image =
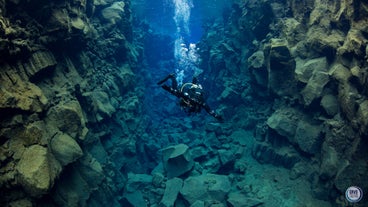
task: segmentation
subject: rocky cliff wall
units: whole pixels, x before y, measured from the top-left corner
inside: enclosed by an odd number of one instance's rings
[[[139,102],[141,97],[134,72],[139,54],[133,44],[129,1],[110,1],[76,0],[46,1],[1,0],[0,5],[0,127],[0,206],[120,206],[118,194],[124,183],[126,169],[130,169],[135,160],[135,139],[140,133],[140,122],[134,118],[140,110]]]
[[[330,200],[337,205],[347,205],[343,192],[350,186],[355,184],[367,190],[368,180],[364,175],[368,173],[368,166],[365,161],[367,156],[367,89],[367,76],[368,6],[366,2],[358,0],[329,1],[321,0],[295,1],[239,1],[233,5],[233,11],[225,25],[219,21],[211,23],[203,41],[206,46],[201,55],[206,59],[203,67],[217,78],[213,81],[224,90],[219,95],[225,106],[221,109],[240,127],[253,127],[256,141],[252,154],[260,163],[270,163],[291,169],[293,180],[302,177],[311,182],[314,196],[319,199]],[[233,110],[234,105],[240,110]]]

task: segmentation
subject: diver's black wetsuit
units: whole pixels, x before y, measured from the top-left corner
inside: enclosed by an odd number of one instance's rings
[[[215,118],[222,121],[222,117],[214,112],[208,105],[205,101],[203,96],[203,92],[201,87],[192,87],[190,88],[191,92],[189,93],[181,91],[178,87],[178,84],[174,75],[170,74],[162,80],[157,83],[159,85],[164,89],[177,97],[181,99],[180,104],[185,110],[189,113],[195,112],[196,113],[200,112],[202,108],[204,108],[206,112]],[[161,85],[169,79],[171,79],[172,86],[171,87],[167,85]],[[200,86],[198,85],[197,84],[197,79],[193,77],[192,85],[195,86]]]

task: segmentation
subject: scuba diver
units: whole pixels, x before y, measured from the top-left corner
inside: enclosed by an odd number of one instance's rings
[[[176,78],[174,74],[170,74],[156,84],[160,85],[165,90],[169,92],[174,95],[180,99],[179,105],[189,114],[192,113],[196,113],[200,112],[203,107],[206,112],[212,116],[222,122],[222,117],[214,112],[216,111],[210,109],[205,100],[204,93],[202,86],[198,82],[196,77],[193,77],[192,83],[184,83],[179,90],[178,84]],[[171,87],[165,84],[161,85],[165,82],[171,78]]]

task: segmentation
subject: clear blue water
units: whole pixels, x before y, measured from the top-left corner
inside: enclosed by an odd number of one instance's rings
[[[147,21],[151,25],[155,32],[162,33],[160,34],[173,36],[177,35],[177,26],[175,22],[175,10],[178,16],[183,17],[190,13],[190,16],[187,15],[188,21],[179,26],[183,28],[188,27],[189,31],[187,34],[183,33],[181,35],[185,36],[185,40],[191,43],[195,43],[199,41],[203,33],[203,28],[202,28],[204,21],[222,15],[223,10],[231,6],[231,1],[223,0],[158,0],[153,1],[145,0],[138,0],[136,1],[132,1],[132,8],[133,12],[139,19]]]
[[[146,91],[147,113],[151,114],[151,119],[155,122],[159,121],[165,118],[170,118],[174,116],[186,117],[186,114],[181,111],[179,107],[174,107],[170,110],[167,109],[167,104],[178,102],[155,84],[155,83],[170,73],[175,73],[178,81],[179,85],[191,81],[193,76],[197,76],[201,77],[201,84],[208,85],[209,83],[205,81],[202,75],[203,71],[199,66],[201,58],[198,52],[200,49],[197,44],[199,43],[204,33],[203,26],[206,22],[211,21],[219,17],[221,18],[224,10],[231,6],[231,1],[221,0],[215,0],[211,1],[207,0],[159,0],[155,1],[146,0],[132,1],[132,10],[135,17],[149,25],[149,33],[152,35],[145,40],[145,57],[148,63],[147,76],[150,76],[146,82],[147,86]],[[158,99],[166,99],[165,103]],[[164,116],[162,116],[165,112],[169,113]]]

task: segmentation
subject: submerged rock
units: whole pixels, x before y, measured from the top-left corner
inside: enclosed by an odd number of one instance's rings
[[[295,142],[294,138],[298,123],[302,116],[300,112],[292,108],[282,108],[284,109],[279,109],[277,110],[268,118],[267,123],[268,126],[273,129],[279,134],[288,138],[290,142],[295,143]]]
[[[203,201],[198,201],[194,202],[191,206],[190,204],[190,207],[205,207],[205,202]]]
[[[368,133],[368,100],[366,100],[359,104],[359,107],[357,113],[357,118],[360,122],[361,123],[360,127],[360,131],[364,133]]]
[[[319,98],[321,98],[322,93],[325,86],[329,81],[330,80],[326,68],[322,68],[318,70],[314,70],[312,75],[304,89],[301,92],[302,98],[303,96],[303,101],[306,106],[310,105],[313,101]]]
[[[128,180],[125,187],[125,191],[128,193],[132,193],[138,190],[142,190],[151,184],[152,184],[153,178],[153,176],[145,174],[136,174],[130,173],[128,176]]]
[[[25,150],[19,162],[16,167],[20,184],[28,193],[35,197],[40,196],[48,192],[54,184],[54,180],[61,169],[60,165],[56,162],[52,160],[53,158],[46,148],[39,145],[32,145]]]
[[[368,40],[367,39],[359,29],[353,28],[351,29],[350,29],[346,37],[346,41],[345,39],[344,44],[342,47],[338,48],[338,54],[343,55],[349,55],[347,54],[354,53],[355,55],[362,56],[364,53],[364,48],[367,43]]]
[[[174,178],[172,179],[167,181],[165,190],[164,195],[159,205],[161,207],[173,207],[179,193],[183,185],[183,180],[178,178]]]
[[[262,205],[263,203],[262,201],[256,198],[249,197],[244,194],[240,192],[230,192],[228,196],[227,203],[228,203],[230,207],[253,207]]]
[[[7,71],[0,71],[0,80],[1,84],[0,91],[0,110],[19,110],[31,112],[40,112],[44,110],[48,104],[48,100],[40,88],[31,82],[25,81],[23,79],[18,72],[6,67]]]
[[[190,203],[188,204],[193,204],[197,201],[213,201],[224,202],[228,193],[230,192],[231,187],[231,183],[228,177],[224,175],[208,174],[192,177],[187,178],[184,182],[183,187],[180,192],[184,199]]]
[[[257,51],[248,58],[249,68],[257,83],[265,88],[267,88],[268,80],[268,76],[265,59],[264,52],[262,51]]]
[[[56,183],[55,188],[56,193],[52,195],[55,202],[58,206],[70,206],[74,207],[79,206],[86,206],[87,201],[89,198],[92,190],[88,184],[78,170],[72,170],[68,169],[64,172],[69,176],[64,176],[60,178],[59,182]]]
[[[328,115],[333,116],[337,114],[339,110],[339,108],[338,101],[336,97],[330,94],[327,94],[322,97],[321,102],[320,104]]]
[[[152,188],[153,176],[145,174],[137,174],[129,173],[128,178],[124,191],[123,199],[119,202],[124,206],[141,207],[148,206],[148,200],[145,199],[144,196],[143,192],[149,192]]]
[[[101,13],[104,20],[108,21],[113,24],[114,24],[121,20],[122,18],[123,12],[124,14],[124,9],[125,5],[124,1],[120,1],[112,4],[111,6],[104,9],[103,9]]]
[[[47,51],[38,51],[34,53],[33,53],[29,59],[24,65],[24,68],[23,68],[31,81],[36,81],[38,77],[39,76],[43,73],[44,75],[46,72],[46,70],[53,70],[55,67],[57,63],[54,56],[51,52]]]
[[[123,197],[123,198],[120,202],[122,206],[137,207],[147,207],[148,205],[146,201],[143,196],[142,192],[140,191],[133,191],[135,192],[125,193]]]
[[[304,62],[299,59],[297,61],[298,65],[296,68],[295,73],[298,80],[299,81],[304,83],[308,83],[308,81],[312,76],[315,70],[316,71],[327,71],[327,59],[324,57],[320,57],[322,58],[317,58],[309,60]]]
[[[61,131],[76,139],[78,138],[82,140],[85,136],[87,132],[87,128],[85,126],[85,121],[80,104],[76,101],[71,101],[64,103],[60,103],[49,110],[46,120],[49,127],[53,128],[57,127]]]
[[[295,80],[294,76],[295,62],[294,58],[291,55],[286,41],[279,39],[272,39],[270,42],[268,58],[268,86],[269,90],[276,94],[280,96],[293,95],[295,91]]]
[[[303,120],[298,123],[295,135],[295,140],[300,148],[302,150],[310,154],[314,154],[320,151],[321,146],[323,137],[322,136],[322,128],[321,126],[316,124],[312,124],[306,121]]]
[[[82,156],[83,154],[82,150],[78,144],[73,138],[66,134],[59,134],[54,137],[51,141],[51,148],[55,157],[62,165],[66,165],[73,162]]]
[[[334,148],[325,144],[324,144],[322,148],[322,162],[320,168],[320,177],[324,179],[329,179],[333,177],[337,173],[339,162],[338,154]]]
[[[87,92],[83,94],[83,96],[86,100],[87,102],[91,104],[91,112],[96,116],[91,118],[90,117],[90,121],[95,122],[99,122],[106,118],[111,116],[116,110],[111,103],[111,101],[109,95],[103,91],[94,91],[92,92]]]
[[[164,168],[165,168],[168,178],[170,178],[180,176],[188,172],[193,168],[194,164],[193,160],[190,153],[189,148],[187,145],[183,144],[178,144],[180,145],[172,146],[168,147],[162,150]]]
[[[286,146],[279,148],[274,147],[268,144],[262,143],[258,143],[253,146],[252,151],[252,155],[255,159],[261,163],[271,163],[274,165],[279,166],[283,166],[286,168],[291,168],[302,159],[295,149],[286,147]]]

